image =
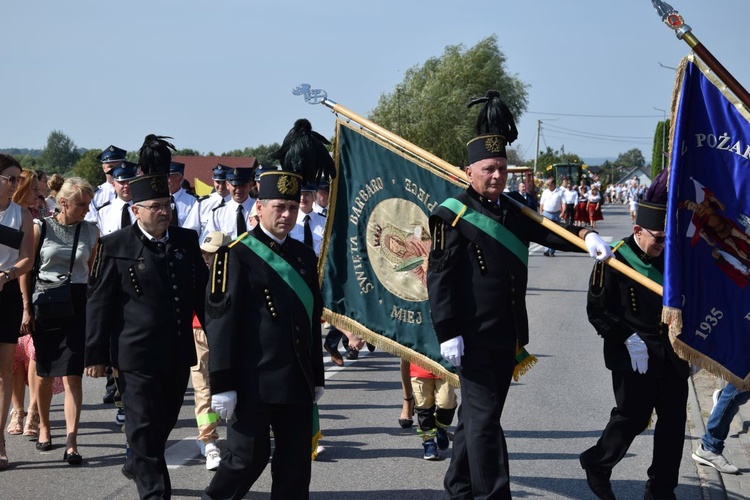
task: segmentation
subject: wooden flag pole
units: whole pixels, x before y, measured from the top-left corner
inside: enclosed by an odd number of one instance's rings
[[[365,118],[329,99],[325,91],[311,88],[309,84],[302,84],[292,91],[296,95],[303,95],[307,103],[314,104],[322,104],[330,108],[334,112],[345,117],[371,132],[396,145],[406,151],[428,162],[451,177],[468,184],[468,180],[464,171]],[[511,198],[505,197],[520,208],[523,214],[581,249],[588,251],[583,240],[551,220],[534,211]],[[613,258],[606,261],[610,266],[659,295],[663,295],[663,287],[657,283],[647,278],[630,267]]]
[[[688,25],[684,23],[682,16],[669,4],[661,0],[652,0],[652,4],[664,23],[669,27],[674,30],[677,38],[685,41],[716,75],[737,97],[742,102],[746,108],[750,109],[750,94],[699,40],[692,32],[692,28]]]

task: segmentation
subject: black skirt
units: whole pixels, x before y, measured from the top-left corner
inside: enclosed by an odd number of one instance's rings
[[[83,376],[84,366],[85,334],[86,326],[86,284],[72,284],[71,289],[75,313],[73,318],[46,323],[37,322],[32,336],[36,353],[37,373],[40,377]]]
[[[18,280],[13,280],[4,284],[2,291],[0,291],[0,318],[3,318],[0,322],[0,343],[17,344],[23,316],[23,302]]]

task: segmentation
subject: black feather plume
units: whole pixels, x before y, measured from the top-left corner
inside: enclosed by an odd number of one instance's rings
[[[283,169],[301,174],[306,182],[326,182],[331,178],[335,178],[336,172],[333,160],[326,146],[331,143],[320,134],[312,130],[311,122],[303,118],[297,120],[292,128],[287,134],[280,148],[271,154],[272,158],[280,160]]]
[[[652,203],[667,204],[668,184],[668,170],[665,168],[654,178],[645,195],[644,200]]]
[[[161,136],[150,134],[146,136],[143,144],[139,151],[139,165],[143,174],[155,173],[164,174],[169,174],[170,163],[172,156],[172,151],[176,151],[174,145],[166,140],[173,137]]]
[[[484,97],[475,98],[471,100],[467,107],[471,107],[478,104],[485,104],[477,119],[476,130],[478,135],[491,134],[497,134],[502,135],[509,145],[516,140],[518,133],[511,111],[500,98],[499,92],[494,90],[489,90]]]

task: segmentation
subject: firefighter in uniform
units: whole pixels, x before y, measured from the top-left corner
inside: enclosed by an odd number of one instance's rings
[[[662,298],[642,285],[607,266],[597,263],[592,273],[589,288],[587,310],[589,320],[604,341],[604,358],[606,366],[611,371],[616,405],[612,410],[609,421],[596,445],[580,454],[580,463],[585,470],[589,487],[601,499],[615,499],[609,479],[613,468],[623,458],[634,438],[646,429],[655,408],[657,413],[654,435],[653,461],[647,472],[646,499],[675,499],[674,490],[677,486],[685,434],[689,365],[675,354],[667,335],[667,326],[661,323]],[[614,246],[615,258],[661,285],[663,280],[666,206],[652,201],[640,202],[632,235]]]
[[[444,485],[451,499],[487,498],[510,499],[508,454],[500,421],[514,366],[517,346],[528,344],[529,335],[525,301],[527,278],[528,247],[530,241],[562,250],[578,251],[578,247],[528,219],[515,204],[502,195],[507,179],[507,162],[505,144],[514,140],[517,134],[511,116],[495,91],[489,91],[486,96],[471,103],[486,103],[477,126],[478,136],[467,144],[469,165],[466,172],[470,185],[465,191],[441,204],[430,218],[432,241],[427,277],[428,294],[435,328],[443,357],[457,368],[461,386],[461,401],[451,463],[444,480]],[[568,225],[568,231],[583,238],[591,255],[601,259],[611,257],[611,251],[595,232]],[[481,120],[486,116],[505,117],[501,120]]]

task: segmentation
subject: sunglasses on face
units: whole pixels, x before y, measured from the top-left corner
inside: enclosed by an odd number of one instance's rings
[[[0,175],[0,178],[2,178],[6,180],[9,184],[17,184],[20,182],[21,178],[20,176],[10,176]]]
[[[649,235],[651,235],[655,242],[659,244],[663,244],[665,241],[665,236],[658,236],[653,233],[649,230],[647,228],[643,227],[642,229],[646,231]]]

